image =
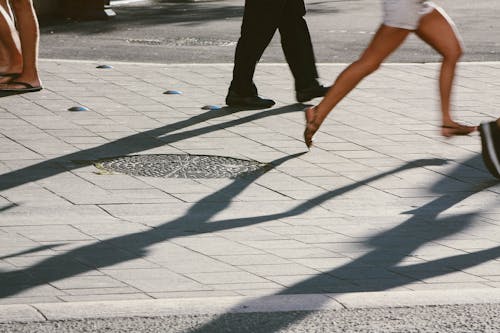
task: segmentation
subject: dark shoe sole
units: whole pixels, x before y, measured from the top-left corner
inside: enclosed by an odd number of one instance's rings
[[[328,91],[330,87],[319,86],[311,89],[307,89],[303,91],[297,91],[296,94],[296,100],[300,103],[306,102],[318,97],[323,97]]]
[[[491,174],[500,180],[500,130],[495,126],[497,126],[495,122],[490,122],[488,123],[482,123],[479,128],[480,135],[481,139],[482,149],[482,155],[484,163]],[[496,135],[496,141],[494,140]]]

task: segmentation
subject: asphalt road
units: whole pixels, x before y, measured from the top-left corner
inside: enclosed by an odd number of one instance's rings
[[[43,23],[40,54],[44,58],[54,58],[171,63],[232,63],[235,45],[238,40],[244,0],[197,1],[145,0],[128,3],[111,1],[117,17],[106,21],[82,22],[63,21]],[[381,13],[380,0],[306,0],[308,12],[307,19],[313,40],[318,62],[350,62],[356,59],[369,41],[380,22]],[[458,26],[465,44],[466,51],[463,61],[500,61],[500,19],[500,2],[496,0],[437,0],[447,11]],[[414,37],[410,37],[403,47],[390,57],[389,62],[429,62],[438,61],[440,57],[429,47]],[[277,34],[262,58],[262,62],[285,62]]]
[[[119,332],[148,332],[223,333],[227,332],[250,333],[295,332],[322,333],[326,332],[333,333],[423,333],[498,333],[500,329],[500,305],[465,305],[434,307],[367,309],[333,311],[241,314],[176,316],[156,318],[126,318],[82,320],[33,323],[0,324],[0,332],[19,333],[47,333],[57,332],[61,333],[98,332],[114,333]]]

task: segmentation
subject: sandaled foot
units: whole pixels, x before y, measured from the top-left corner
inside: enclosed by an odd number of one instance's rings
[[[39,91],[43,89],[41,85],[35,86],[25,82],[17,81],[8,81],[10,82],[4,84],[0,84],[0,91],[9,92],[34,92]]]
[[[441,133],[444,137],[461,136],[469,135],[470,134],[477,130],[477,126],[471,126],[455,123],[457,124],[447,125],[442,125],[441,128]]]
[[[15,79],[21,75],[17,73],[0,73],[0,84],[7,83]]]
[[[305,143],[309,150],[313,143],[313,139],[314,135],[319,128],[319,123],[318,125],[315,121],[316,115],[315,116],[316,110],[316,106],[315,106],[305,109],[306,127],[304,133],[304,139]]]

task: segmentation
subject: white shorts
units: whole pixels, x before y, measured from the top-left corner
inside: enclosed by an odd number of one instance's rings
[[[388,26],[412,30],[417,30],[421,17],[431,12],[436,6],[431,1],[421,0],[383,0],[383,23]]]

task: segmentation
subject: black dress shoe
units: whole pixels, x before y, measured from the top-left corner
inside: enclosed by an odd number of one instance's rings
[[[253,108],[255,109],[268,108],[272,107],[275,103],[272,99],[266,99],[262,98],[257,95],[245,96],[240,95],[235,92],[230,90],[226,98],[226,104],[229,106],[238,107]]]
[[[330,87],[326,87],[322,85],[317,85],[312,87],[299,90],[296,91],[296,98],[298,102],[303,103],[301,102],[306,102],[314,98],[318,97],[322,97],[326,94]]]

